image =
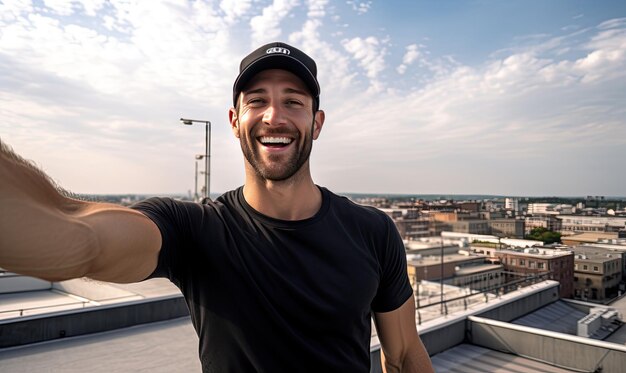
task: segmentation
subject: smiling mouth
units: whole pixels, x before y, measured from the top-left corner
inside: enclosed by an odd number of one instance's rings
[[[294,139],[287,137],[262,136],[258,138],[258,141],[265,146],[275,148],[280,148],[285,147],[292,143]]]

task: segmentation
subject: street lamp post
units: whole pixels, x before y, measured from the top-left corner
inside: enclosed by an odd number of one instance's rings
[[[210,163],[211,143],[210,139],[211,133],[211,121],[180,118],[180,121],[185,125],[192,125],[195,123],[205,123],[205,153],[203,156],[205,160],[205,197],[210,199]],[[197,155],[195,159],[201,159]]]
[[[198,160],[196,155],[195,168],[195,172],[194,177],[195,175],[194,184],[194,202],[197,202],[198,200],[197,185],[198,167]]]
[[[194,201],[197,202],[199,201],[198,192],[198,161],[203,159],[205,158],[203,154],[199,154],[195,155],[195,163],[194,184]]]
[[[444,312],[444,286],[443,282],[444,276],[444,251],[443,238],[443,234],[441,234],[440,239],[441,258],[440,261],[440,296],[441,310],[441,314],[445,313]]]

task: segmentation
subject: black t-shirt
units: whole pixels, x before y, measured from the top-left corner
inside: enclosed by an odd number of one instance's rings
[[[375,208],[360,206],[321,187],[323,205],[314,217],[297,221],[283,221],[262,215],[247,204],[240,187],[205,205],[164,198],[152,198],[133,206],[154,221],[162,233],[162,244],[157,268],[151,277],[167,277],[180,288],[189,307],[193,324],[199,336],[201,361],[204,372],[307,372],[368,372],[370,364],[369,347],[371,328],[371,312],[386,312],[399,308],[412,294],[407,274],[404,246],[391,219]]]

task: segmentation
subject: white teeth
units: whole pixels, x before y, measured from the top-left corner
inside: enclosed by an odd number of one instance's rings
[[[292,141],[292,139],[285,137],[272,137],[264,136],[260,138],[260,142],[266,144],[290,144]]]

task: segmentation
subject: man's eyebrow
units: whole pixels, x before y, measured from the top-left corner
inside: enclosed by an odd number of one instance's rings
[[[299,89],[291,88],[287,88],[283,91],[286,93],[290,93],[302,95],[309,95],[309,93],[305,91]]]
[[[263,88],[257,88],[259,89],[245,90],[242,93],[245,95],[253,94],[266,93],[267,91]]]
[[[292,88],[285,88],[282,92],[289,94],[296,94],[303,95],[305,96],[310,94],[306,91],[300,89]],[[245,90],[241,92],[245,95],[258,94],[264,94],[268,91],[264,88],[258,88],[256,89]]]

